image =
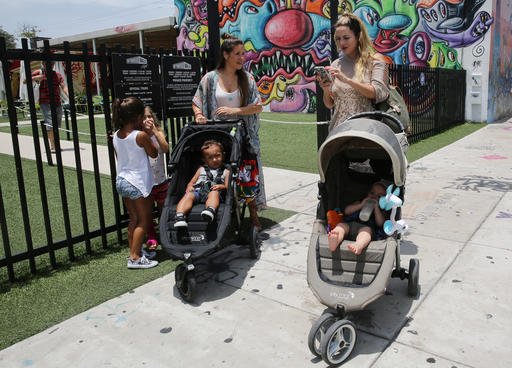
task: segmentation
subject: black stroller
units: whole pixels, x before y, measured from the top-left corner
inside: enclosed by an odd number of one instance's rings
[[[238,244],[248,244],[251,258],[255,259],[260,255],[259,243],[256,229],[251,225],[248,232],[248,237],[243,238],[240,230],[246,207],[246,202],[244,198],[239,198],[237,192],[237,180],[242,159],[252,158],[248,149],[248,134],[243,121],[215,122],[202,125],[188,124],[183,128],[179,141],[172,151],[168,169],[168,175],[170,179],[169,189],[160,220],[160,234],[162,246],[172,259],[185,261],[178,265],[175,271],[175,278],[177,289],[184,300],[191,302],[195,298],[196,283],[194,262],[201,258],[208,256],[230,244],[229,240],[224,238],[229,228],[233,227],[235,236],[233,240]],[[229,185],[217,211],[216,219],[209,224],[202,218],[201,213],[204,208],[204,204],[195,204],[188,215],[188,228],[174,228],[176,208],[177,204],[184,194],[187,185],[197,169],[202,163],[200,149],[204,141],[214,139],[223,145],[225,153],[225,163],[230,172]]]
[[[391,217],[398,220],[385,239],[371,241],[367,248],[357,256],[346,248],[351,239],[344,240],[335,252],[331,252],[328,246],[328,234],[326,228],[326,210],[336,208],[342,208],[364,196],[375,181],[388,182],[393,190],[394,200],[401,205],[404,196],[407,162],[404,152],[407,145],[403,127],[398,119],[379,111],[357,114],[332,130],[318,152],[318,164],[320,176],[319,189],[319,202],[309,247],[307,280],[310,287],[320,302],[329,308],[313,325],[308,335],[308,345],[311,352],[331,365],[340,364],[349,357],[355,346],[357,335],[355,325],[345,317],[347,313],[364,309],[370,303],[384,294],[390,277],[397,277],[408,280],[408,294],[415,297],[419,291],[419,260],[414,258],[410,259],[408,271],[400,266],[400,245],[401,233],[396,230],[400,224],[400,208],[394,208]]]

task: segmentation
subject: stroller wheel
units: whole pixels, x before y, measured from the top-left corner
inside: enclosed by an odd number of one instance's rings
[[[411,258],[409,262],[408,283],[408,294],[409,296],[416,297],[419,291],[419,260],[415,258]]]
[[[340,320],[333,323],[327,330],[321,340],[319,349],[323,360],[330,365],[335,365],[340,364],[346,360],[354,349],[356,343],[357,337],[355,325],[351,322],[347,320]]]
[[[196,281],[194,271],[188,271],[184,263],[178,265],[175,271],[175,278],[176,286],[180,294],[184,300],[188,302],[192,302],[195,296],[196,286]]]
[[[249,230],[249,237],[248,242],[250,254],[250,258],[253,259],[257,259],[259,256],[261,252],[260,247],[261,244],[259,239],[258,238],[258,232],[252,224]]]
[[[323,337],[328,329],[338,318],[334,314],[330,313],[324,313],[319,317],[313,325],[308,335],[308,346],[310,350],[314,355],[319,357],[321,356],[320,347],[320,343]]]

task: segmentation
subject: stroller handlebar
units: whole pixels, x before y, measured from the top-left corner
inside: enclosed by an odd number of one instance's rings
[[[196,121],[193,121],[189,124],[196,125],[207,125],[226,124],[236,124],[240,122],[243,123],[243,119],[237,119],[219,120],[214,119],[212,120],[208,120],[203,124],[196,123]]]
[[[346,120],[350,120],[358,118],[372,118],[376,120],[379,120],[385,124],[396,134],[405,132],[405,129],[401,121],[396,117],[392,115],[385,112],[376,110],[377,111],[373,111],[358,113],[351,116]]]

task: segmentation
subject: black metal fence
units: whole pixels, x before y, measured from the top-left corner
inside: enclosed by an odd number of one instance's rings
[[[402,65],[389,65],[391,83],[399,87],[406,102],[411,120],[411,133],[407,139],[412,143],[433,136],[448,128],[464,122],[465,118],[466,76],[466,71]],[[331,112],[323,106],[321,91],[319,88],[317,113],[318,121],[329,121]],[[327,126],[323,125],[318,128],[318,144],[322,143],[327,134]]]
[[[410,115],[412,132],[409,138],[410,143],[435,135],[448,128],[464,122],[465,118],[466,76],[466,70],[456,70],[398,65],[391,65],[390,70],[391,83],[400,87]]]
[[[141,54],[140,50],[134,48],[127,50],[120,47],[110,49],[100,46],[96,55],[92,54],[84,42],[82,51],[71,50],[67,42],[61,50],[51,50],[47,40],[42,51],[29,50],[27,40],[22,40],[22,49],[6,49],[5,40],[0,37],[0,59],[6,90],[8,125],[14,156],[1,158],[5,164],[2,174],[15,176],[16,188],[7,188],[0,183],[0,225],[3,247],[0,251],[0,272],[6,272],[10,282],[28,271],[32,273],[45,267],[57,268],[59,261],[75,261],[77,251],[86,254],[93,254],[97,246],[107,249],[112,242],[122,244],[122,229],[127,226],[128,216],[115,189],[115,160],[112,142],[107,138],[112,130],[110,102],[115,97],[112,80],[112,53],[128,53]],[[73,70],[72,63],[80,63],[85,73],[85,95],[79,100],[75,96],[71,72],[67,72],[67,84],[69,92],[69,106],[66,110],[66,136],[73,141],[74,163],[68,165],[77,169],[67,170],[64,164],[59,137],[61,133],[56,123],[52,127],[55,138],[56,153],[52,157],[46,137],[46,130],[40,122],[32,88],[27,88],[28,100],[26,106],[28,113],[20,116],[10,81],[9,64],[14,60],[23,61],[27,87],[32,85],[31,68],[30,63],[46,61],[63,62],[67,71]],[[175,143],[184,124],[190,120],[191,116],[168,116],[163,123],[171,144]],[[20,150],[20,139],[27,145],[27,136],[20,136],[20,129],[30,129],[35,161],[23,161]],[[79,110],[85,114],[86,127],[91,156],[83,157],[83,142],[78,127]],[[96,63],[101,87],[101,97],[99,101],[91,84],[91,63]],[[53,81],[50,77],[48,81],[53,122],[57,119]],[[207,56],[204,52],[184,55],[200,57],[202,73],[206,72]],[[146,50],[146,54],[169,55],[179,55],[175,50],[161,50]],[[91,171],[83,170],[83,161],[93,162]],[[109,162],[107,173],[101,172],[100,167],[103,162]],[[98,144],[98,138],[106,140],[107,147]],[[12,232],[13,228],[23,228],[23,234]],[[41,144],[41,134],[43,138],[44,150]],[[97,239],[93,247],[91,240]],[[13,226],[16,222],[23,226]],[[96,123],[105,120],[100,126]],[[29,118],[24,122],[19,120]]]
[[[0,59],[6,87],[8,122],[14,155],[5,159],[12,168],[2,167],[0,174],[14,176],[17,187],[7,187],[0,181],[0,225],[3,247],[0,251],[0,272],[6,272],[10,282],[24,272],[23,265],[32,273],[47,266],[54,268],[58,266],[59,260],[75,260],[77,251],[87,254],[93,254],[97,245],[106,249],[113,243],[122,244],[122,230],[127,224],[127,214],[115,189],[115,163],[113,145],[107,138],[112,129],[111,123],[110,102],[115,97],[112,80],[112,52],[142,54],[138,49],[125,50],[119,47],[110,50],[100,45],[97,54],[92,54],[85,43],[80,51],[70,49],[66,42],[62,50],[51,50],[47,40],[42,51],[28,50],[27,40],[23,40],[21,49],[7,50],[4,40],[0,38]],[[40,124],[32,89],[28,88],[28,114],[21,116],[17,113],[18,105],[10,85],[9,64],[11,60],[23,60],[27,86],[32,85],[30,61],[62,61],[68,71],[72,70],[72,62],[81,64],[85,73],[85,94],[75,98],[71,73],[66,73],[70,99],[66,117],[66,138],[72,141],[74,154],[73,170],[67,170],[64,165],[59,138],[60,131],[55,123],[53,127],[57,151],[54,157],[50,152],[47,139],[40,140],[40,133],[45,139],[46,131]],[[434,135],[446,128],[464,121],[465,71],[460,71],[402,66],[391,66],[391,75],[393,82],[400,86],[408,105],[412,121],[412,142]],[[175,145],[183,126],[193,118],[189,116],[166,116],[163,123],[171,147]],[[35,161],[22,161],[20,150],[20,119],[30,118],[24,129],[30,129]],[[90,150],[84,158],[81,146],[84,140],[78,129],[78,117],[79,113],[84,113],[89,135]],[[90,66],[95,62],[97,67],[101,90],[101,97],[95,96],[91,83]],[[321,105],[321,89],[318,96],[318,121],[328,120],[328,111]],[[198,56],[201,61],[202,75],[207,71],[207,54],[198,52],[184,56]],[[175,50],[161,50],[146,50],[146,54],[169,55],[179,55]],[[10,231],[14,222],[22,224],[22,234]],[[50,100],[53,107],[56,98],[49,79]],[[84,159],[92,162],[92,170],[84,170],[82,166]],[[100,165],[108,161],[108,172],[101,174]],[[106,139],[106,146],[98,143],[98,138]],[[56,122],[56,110],[52,107],[52,118]],[[103,122],[101,126],[97,125],[100,118]]]

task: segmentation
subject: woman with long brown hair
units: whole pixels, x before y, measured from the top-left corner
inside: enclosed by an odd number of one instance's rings
[[[259,129],[259,119],[258,115],[263,109],[257,87],[254,78],[243,69],[245,58],[245,52],[242,40],[225,33],[222,38],[220,59],[217,68],[204,76],[201,81],[193,99],[192,108],[194,112],[196,124],[204,124],[209,120],[227,120],[240,119],[244,120],[250,139],[249,143],[251,150],[257,157],[259,183],[258,188],[253,188],[251,192],[245,189],[243,194],[247,199],[251,219],[256,229],[260,231],[262,227],[257,214],[257,209],[266,207],[266,202],[260,154]]]

